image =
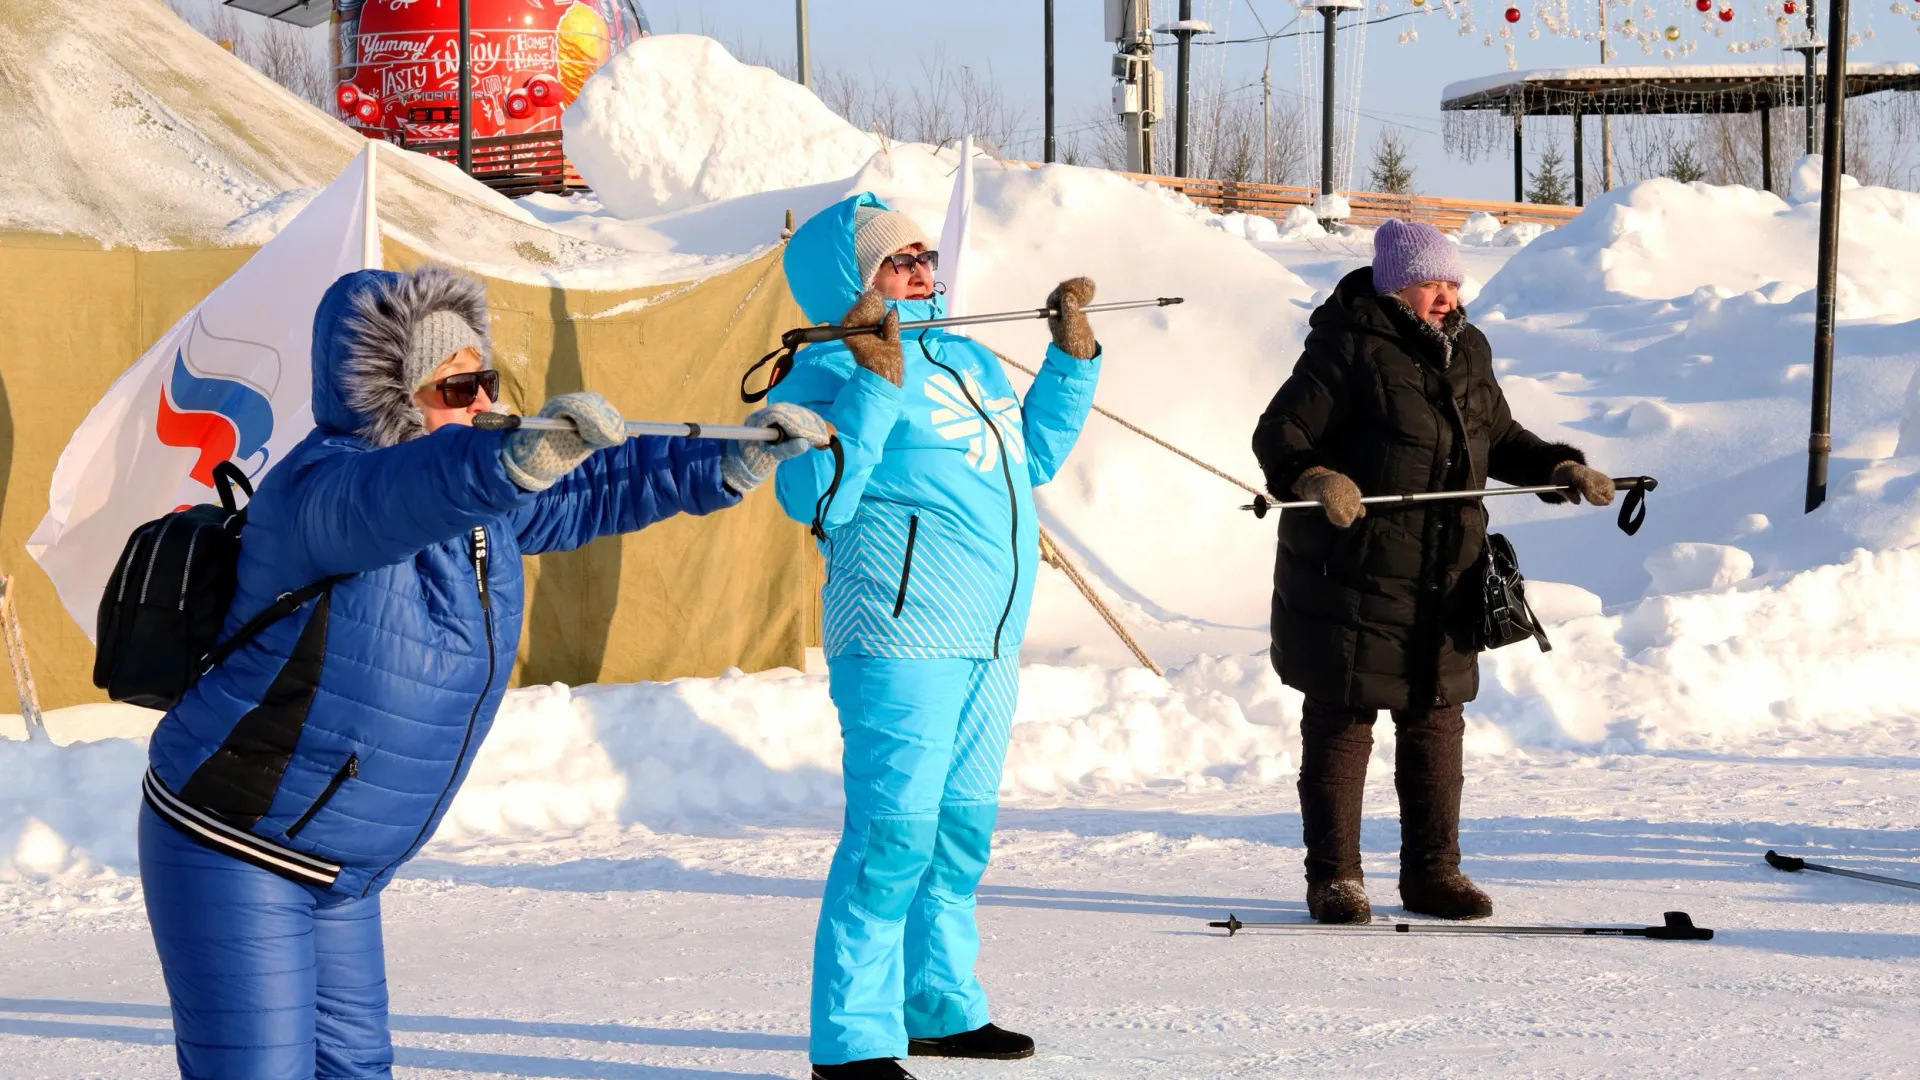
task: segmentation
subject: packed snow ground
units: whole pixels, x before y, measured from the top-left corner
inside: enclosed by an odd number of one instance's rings
[[[1492,341],[1516,415],[1546,436],[1576,442],[1611,471],[1659,476],[1646,529],[1626,539],[1606,512],[1495,499],[1495,524],[1515,539],[1556,647],[1492,653],[1470,721],[1463,849],[1505,923],[1649,924],[1677,908],[1720,932],[1714,943],[1207,931],[1207,918],[1303,919],[1295,774],[1299,699],[1279,686],[1263,656],[1273,530],[1236,509],[1246,495],[1098,417],[1042,505],[1046,522],[1169,675],[1140,670],[1059,574],[1041,577],[993,867],[981,892],[982,968],[1000,1022],[1038,1035],[1042,1054],[1027,1064],[913,1063],[923,1077],[1123,1077],[1900,1075],[1910,1070],[1920,963],[1920,909],[1899,890],[1766,868],[1768,846],[1864,870],[1920,878],[1920,687],[1920,290],[1920,196],[1874,189],[1849,190],[1832,499],[1817,515],[1800,515],[1811,309],[1808,199],[1655,180],[1618,191],[1550,233],[1475,222],[1460,236],[1472,311]],[[839,817],[837,729],[821,677],[778,672],[657,684],[516,691],[438,837],[386,895],[395,1031],[406,1076],[646,1077],[804,1076],[807,976],[814,909]],[[1311,309],[1371,251],[1366,233],[1208,213],[1167,194],[1088,170],[1007,168],[981,161],[968,283],[977,310],[1033,306],[1060,277],[1092,273],[1105,300],[1184,294],[1182,307],[1105,318],[1102,404],[1249,482],[1251,424],[1293,362]],[[150,713],[96,707],[53,715],[50,741],[0,740],[0,1075],[132,1077],[168,1075],[166,1000],[141,913],[131,830]],[[871,188],[936,227],[958,162],[953,151],[894,145],[839,180],[808,172],[767,191],[760,165],[689,172],[721,133],[702,122],[640,152],[607,145],[599,198],[523,200],[520,207],[561,234],[649,259],[726,260],[763,248],[780,219]],[[705,48],[663,37],[635,47],[609,75],[650,86],[649,55],[745,110],[760,77]],[[1397,919],[1391,729],[1380,727],[1363,841],[1375,907]],[[811,110],[771,96],[752,126],[772,157],[821,120]],[[1037,360],[1045,330],[1014,324],[980,337],[1020,361]],[[602,99],[592,119],[615,140],[623,110]]]

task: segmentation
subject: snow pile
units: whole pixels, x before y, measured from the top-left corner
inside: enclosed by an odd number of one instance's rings
[[[1519,222],[1506,226],[1494,215],[1483,211],[1470,214],[1454,238],[1464,247],[1523,247],[1553,228],[1539,222]]]
[[[1791,202],[1755,189],[1655,178],[1620,188],[1599,198],[1573,220],[1528,244],[1487,287],[1481,303],[1482,313],[1497,308],[1509,316],[1541,312],[1568,311],[1635,300],[1680,298],[1705,288],[1727,296],[1765,290],[1773,303],[1813,288],[1816,273],[1819,208],[1817,193]],[[1913,252],[1920,249],[1920,193],[1854,186],[1844,193],[1838,303],[1844,319],[1912,319],[1920,316],[1920,286],[1913,277]]]
[[[846,178],[856,172],[878,148],[878,140],[855,129],[804,88],[768,69],[743,65],[713,39],[691,35],[663,35],[639,39],[592,76],[562,119],[568,155],[608,209],[621,216],[642,217],[732,197]]]

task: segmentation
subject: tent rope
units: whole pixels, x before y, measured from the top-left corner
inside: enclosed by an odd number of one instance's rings
[[[1263,496],[1267,494],[1261,488],[1243,481],[1160,438],[1095,403],[1092,410],[1158,446],[1193,464],[1207,472],[1254,495]],[[1038,377],[1035,371],[995,351],[995,355],[1004,363],[1032,377]]]
[[[1164,676],[1164,671],[1155,664],[1125,628],[1105,602],[1099,597],[1077,567],[1065,554],[1051,534],[1043,526],[1039,531],[1041,557],[1043,561],[1064,573],[1142,665],[1157,675]]]
[[[14,580],[0,573],[0,636],[4,637],[6,651],[29,740],[34,740],[45,731],[44,720],[30,668],[14,602]]]

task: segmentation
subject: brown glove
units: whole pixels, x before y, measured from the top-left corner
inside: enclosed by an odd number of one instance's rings
[[[898,313],[888,309],[882,297],[876,291],[868,290],[851,307],[841,321],[841,326],[871,326],[878,323],[883,327],[881,335],[859,334],[846,338],[845,342],[856,363],[898,386],[902,385],[904,362],[898,328]]]
[[[1557,465],[1552,474],[1552,484],[1572,489],[1566,493],[1570,502],[1577,504],[1583,500],[1597,506],[1611,505],[1615,494],[1615,486],[1611,478],[1599,471],[1572,460]]]
[[[1343,474],[1324,467],[1314,467],[1304,471],[1294,485],[1294,490],[1301,498],[1321,502],[1329,521],[1339,529],[1349,528],[1366,514],[1361,492],[1353,482]]]
[[[1069,355],[1082,360],[1094,358],[1099,348],[1091,327],[1081,309],[1092,301],[1095,294],[1095,284],[1090,278],[1077,277],[1060,283],[1047,298],[1046,306],[1059,312],[1048,320],[1054,344]]]

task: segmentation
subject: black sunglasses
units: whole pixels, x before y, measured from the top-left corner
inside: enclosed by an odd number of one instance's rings
[[[904,274],[912,272],[916,265],[925,265],[929,271],[938,271],[939,252],[935,250],[928,250],[917,254],[904,252],[887,256],[882,262],[890,264],[895,272]]]
[[[470,406],[481,391],[485,392],[490,401],[498,401],[499,372],[493,368],[479,371],[455,374],[429,384],[427,388],[438,391],[446,408],[458,409]]]

